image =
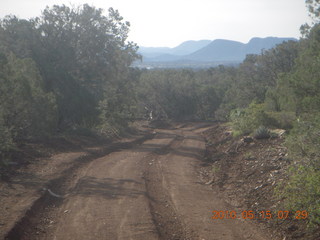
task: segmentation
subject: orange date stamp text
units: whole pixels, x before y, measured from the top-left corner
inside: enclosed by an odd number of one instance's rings
[[[258,211],[258,212],[251,210],[245,210],[241,212],[238,212],[233,210],[229,211],[230,210],[220,211],[214,210],[211,217],[213,220],[220,219],[264,219],[268,220],[271,219],[279,219],[283,220],[290,219],[296,219],[300,220],[307,219],[309,215],[307,211],[304,210],[300,211],[283,211],[281,210],[277,211],[273,211],[273,212],[268,210],[264,211]]]

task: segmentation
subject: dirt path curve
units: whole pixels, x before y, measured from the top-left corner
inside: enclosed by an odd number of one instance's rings
[[[213,210],[230,210],[209,186],[200,181],[197,172],[197,168],[201,163],[205,148],[204,140],[198,133],[201,126],[194,125],[182,126],[172,130],[158,130],[154,138],[146,141],[142,144],[131,148],[117,151],[91,161],[88,165],[73,172],[68,182],[67,193],[62,200],[51,208],[46,215],[38,215],[43,219],[36,222],[41,226],[30,226],[26,231],[19,234],[19,239],[35,239],[66,240],[70,239],[85,240],[95,239],[126,240],[151,240],[156,239],[167,240],[174,239],[215,240],[247,239],[264,240],[268,237],[257,230],[251,223],[237,219],[211,220]]]

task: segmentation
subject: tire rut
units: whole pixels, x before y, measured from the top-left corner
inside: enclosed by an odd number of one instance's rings
[[[266,239],[248,223],[237,221],[232,222],[225,220],[212,222],[211,217],[211,211],[215,209],[220,210],[228,209],[221,198],[207,186],[198,182],[195,167],[201,163],[205,147],[203,139],[187,129],[160,130],[155,134],[150,134],[129,143],[123,143],[111,144],[100,151],[90,152],[75,160],[55,179],[49,182],[45,187],[60,195],[69,194],[65,201],[60,197],[54,197],[46,190],[7,235],[5,239],[32,239],[36,240],[49,239],[112,239],[155,240],[230,239]]]
[[[43,193],[26,212],[24,216],[15,225],[7,234],[4,239],[8,240],[33,239],[36,234],[37,239],[41,239],[41,235],[45,234],[46,230],[43,226],[48,225],[48,221],[51,221],[47,217],[58,207],[63,203],[64,198],[53,197],[49,191],[43,191]],[[154,138],[154,134],[146,134],[146,135],[130,142],[119,143],[115,143],[97,151],[92,151],[81,157],[75,160],[72,166],[64,170],[60,177],[52,180],[46,184],[45,188],[49,189],[53,192],[63,196],[68,195],[69,184],[72,180],[74,173],[96,159],[107,155],[113,152],[126,149],[129,149],[141,144],[150,139]]]
[[[187,233],[183,222],[177,213],[174,205],[169,193],[166,188],[166,185],[161,164],[160,158],[168,154],[180,145],[184,138],[180,135],[176,135],[176,136],[170,144],[154,153],[150,161],[146,162],[147,166],[146,165],[145,179],[146,189],[149,199],[150,199],[149,204],[151,214],[155,225],[159,235],[159,240],[183,240],[192,239],[187,236]]]

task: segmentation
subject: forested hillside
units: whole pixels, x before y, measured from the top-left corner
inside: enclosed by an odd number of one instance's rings
[[[269,129],[274,128],[286,129],[289,133],[286,139],[286,144],[289,150],[289,156],[292,161],[292,168],[288,173],[289,181],[279,186],[279,197],[285,200],[285,205],[292,210],[305,209],[310,213],[310,226],[318,226],[320,222],[319,202],[320,192],[320,160],[319,142],[320,124],[320,44],[319,3],[308,1],[310,13],[314,18],[315,23],[312,27],[305,25],[301,28],[304,35],[299,42],[288,41],[258,55],[248,55],[238,68],[220,66],[216,68],[195,72],[187,70],[165,70],[142,72],[140,84],[146,87],[140,87],[144,101],[148,103],[161,116],[166,115],[170,118],[228,120],[232,122],[234,136],[252,134],[258,137],[270,137]]]
[[[268,129],[275,128],[285,129],[289,133],[286,142],[292,162],[292,169],[288,183],[278,187],[281,191],[279,198],[287,199],[286,205],[293,209],[306,209],[310,214],[310,227],[319,226],[320,222],[320,137],[320,3],[316,0],[306,0],[310,13],[315,23],[311,26],[304,25],[302,29],[303,37],[298,41],[287,41],[257,55],[247,55],[244,61],[237,67],[222,66],[198,71],[186,69],[174,70],[141,70],[129,67],[133,61],[139,59],[137,44],[127,41],[130,25],[112,7],[106,14],[101,10],[86,4],[78,7],[69,7],[65,5],[49,7],[44,10],[41,16],[28,20],[10,16],[1,19],[0,26],[0,141],[1,165],[5,165],[8,154],[18,143],[29,139],[40,138],[83,129],[107,136],[123,132],[130,122],[146,116],[163,120],[215,120],[232,122],[234,136],[264,133],[261,135],[271,137]]]
[[[305,209],[310,213],[310,227],[317,227],[320,223],[320,205],[318,200],[320,196],[320,153],[319,149],[320,115],[320,25],[316,24],[307,30],[306,34],[299,42],[289,41],[279,45],[270,50],[264,51],[259,55],[248,55],[238,68],[221,66],[202,71],[180,70],[155,70],[142,72],[138,89],[139,100],[148,105],[148,109],[153,109],[154,114],[161,118],[165,117],[182,120],[196,120],[205,119],[210,120],[231,121],[234,136],[252,135],[258,138],[266,138],[273,137],[269,129],[285,129],[288,134],[286,138],[286,145],[289,151],[289,158],[292,163],[291,169],[288,173],[288,181],[278,186],[277,196],[284,201],[284,206],[292,210]]]
[[[137,58],[136,45],[126,41],[130,23],[123,21],[117,10],[109,9],[108,14],[104,15],[102,9],[97,9],[88,5],[73,8],[63,5],[45,9],[40,17],[28,20],[20,19],[14,16],[9,16],[1,20],[0,37],[0,67],[1,71],[0,98],[0,127],[1,151],[7,150],[17,141],[30,138],[45,136],[72,129],[83,128],[95,128],[99,126],[99,131],[108,131],[117,124],[124,125],[131,115],[132,86],[134,82],[131,72],[135,71],[129,67],[133,60]]]

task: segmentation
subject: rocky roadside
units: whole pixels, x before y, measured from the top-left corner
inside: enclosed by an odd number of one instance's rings
[[[278,137],[266,139],[257,139],[250,137],[240,137],[236,138],[232,137],[232,130],[227,124],[218,124],[202,133],[206,140],[207,151],[206,152],[206,164],[200,169],[202,178],[216,190],[220,192],[225,200],[230,206],[230,210],[236,211],[240,214],[245,211],[253,214],[256,222],[264,229],[268,229],[275,238],[279,238],[287,240],[294,239],[315,240],[320,238],[319,233],[309,233],[306,226],[306,220],[296,220],[294,212],[289,212],[288,218],[284,219],[289,209],[285,209],[281,199],[276,197],[277,189],[288,177],[288,170],[292,161],[288,156],[287,149],[284,145],[285,134],[281,130]]]

